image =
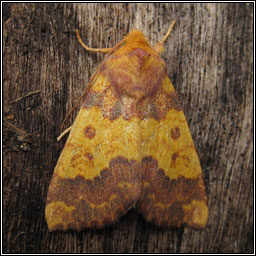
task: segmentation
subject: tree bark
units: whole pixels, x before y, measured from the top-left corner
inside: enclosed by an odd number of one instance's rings
[[[3,253],[253,253],[253,78],[253,3],[105,3],[3,3]],[[55,141],[61,131],[60,126],[68,111],[74,106],[87,84],[91,75],[103,59],[102,54],[87,52],[79,45],[74,32],[77,27],[85,43],[91,47],[101,48],[114,46],[133,28],[141,29],[153,44],[161,39],[174,19],[176,24],[165,45],[165,51],[162,55],[167,64],[168,74],[174,85],[181,101],[200,158],[208,196],[209,216],[207,227],[203,230],[195,230],[184,227],[176,229],[158,228],[147,222],[135,211],[131,210],[114,225],[98,230],[84,230],[80,232],[48,232],[44,214],[46,195],[55,164],[67,137],[60,142]],[[74,111],[66,126],[71,125],[77,111]]]

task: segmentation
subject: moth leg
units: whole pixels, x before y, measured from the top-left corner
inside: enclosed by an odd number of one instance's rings
[[[71,125],[70,127],[64,130],[57,139],[57,141],[60,141],[63,136],[67,133],[70,132],[70,131],[72,127]]]

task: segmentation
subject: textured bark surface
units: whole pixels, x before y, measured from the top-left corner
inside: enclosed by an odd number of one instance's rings
[[[253,253],[253,55],[253,4],[238,3],[202,4],[164,3],[99,4],[3,3],[3,172],[3,253],[10,253],[150,253]],[[209,210],[209,220],[206,228],[200,231],[187,228],[173,229],[157,228],[147,222],[132,209],[114,225],[100,230],[84,230],[80,232],[48,232],[44,214],[46,195],[53,170],[67,137],[58,143],[55,138],[61,133],[60,125],[68,111],[73,107],[86,86],[91,75],[103,58],[101,54],[86,52],[78,43],[74,31],[79,28],[81,36],[86,44],[92,47],[110,47],[114,45],[133,28],[140,28],[153,43],[158,42],[166,32],[170,23],[175,19],[177,23],[166,43],[166,49],[162,56],[167,64],[169,77],[172,81],[181,100],[202,165],[208,198]],[[76,114],[75,110],[66,125],[70,125]],[[15,102],[10,102],[23,96],[27,96]]]

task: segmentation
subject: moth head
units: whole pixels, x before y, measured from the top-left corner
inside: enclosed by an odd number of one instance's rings
[[[164,51],[164,42],[170,34],[173,27],[175,23],[175,21],[173,21],[169,28],[168,33],[167,31],[166,35],[162,38],[163,39],[153,46],[150,45],[150,44],[142,32],[138,30],[134,30],[129,33],[118,45],[118,49],[120,45],[121,46],[125,46],[126,50],[129,51],[130,49],[133,50],[137,48],[140,48],[145,50],[151,54],[156,55],[154,54],[158,54]]]
[[[143,45],[149,45],[149,44],[148,40],[147,40],[142,32],[138,30],[132,30],[124,39],[125,43],[128,45],[132,45],[136,44]]]

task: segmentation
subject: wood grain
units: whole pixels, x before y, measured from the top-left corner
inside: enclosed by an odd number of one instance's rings
[[[23,135],[4,122],[3,131],[3,253],[217,253],[253,253],[253,68],[253,3],[191,3],[129,3],[125,4],[109,3],[92,4],[72,3],[3,3],[3,119],[27,133]],[[55,138],[61,133],[60,125],[68,111],[73,107],[86,86],[91,75],[103,58],[101,54],[86,52],[80,46],[75,36],[75,29],[78,28],[85,43],[92,47],[110,47],[114,45],[133,28],[140,28],[153,43],[158,42],[168,29],[170,22],[175,19],[177,23],[166,43],[166,50],[163,57],[167,64],[169,75],[180,97],[201,161],[207,190],[209,206],[209,220],[206,228],[200,231],[187,228],[173,229],[160,229],[148,223],[138,214],[133,209],[115,225],[99,230],[85,230],[79,233],[73,232],[48,232],[44,214],[46,195],[52,173],[66,138],[58,143]],[[38,89],[40,92],[10,104],[10,102]],[[75,111],[66,126],[70,125],[75,116]]]

